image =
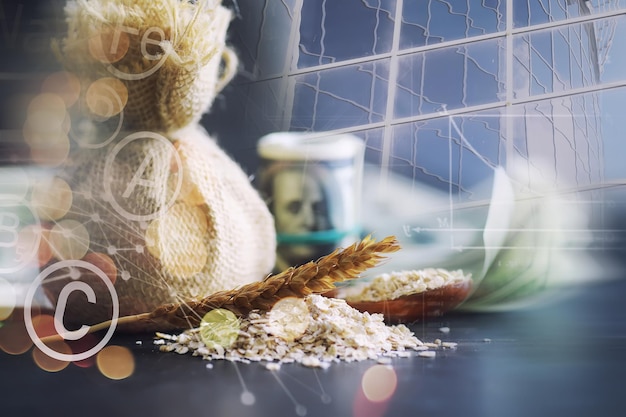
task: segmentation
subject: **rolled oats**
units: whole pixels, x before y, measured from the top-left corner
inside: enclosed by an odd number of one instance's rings
[[[282,363],[296,362],[308,367],[327,368],[334,362],[344,361],[348,362],[368,360],[377,360],[387,364],[394,357],[409,357],[413,355],[410,351],[418,351],[417,356],[434,357],[436,353],[428,348],[453,347],[451,342],[442,342],[438,339],[433,343],[423,343],[404,325],[387,326],[384,322],[382,314],[372,314],[359,311],[349,306],[344,300],[324,297],[319,295],[310,295],[304,299],[308,311],[307,326],[298,337],[280,337],[281,332],[276,330],[276,320],[270,320],[271,312],[265,313],[254,311],[241,320],[241,328],[234,343],[226,348],[218,344],[206,345],[202,342],[199,328],[190,329],[178,335],[157,334],[158,339],[154,340],[160,351],[169,352],[174,351],[181,354],[189,352],[206,360],[223,359],[245,363],[265,361],[267,369],[277,371]]]
[[[346,298],[351,301],[381,301],[392,300],[400,297],[406,295],[418,293],[452,284],[460,283],[471,279],[471,275],[464,274],[462,270],[451,271],[441,268],[429,268],[420,270],[411,270],[387,273],[384,273],[375,277],[357,293],[347,293]]]
[[[281,364],[277,362],[268,362],[265,366],[266,369],[272,371],[276,371],[280,370]]]

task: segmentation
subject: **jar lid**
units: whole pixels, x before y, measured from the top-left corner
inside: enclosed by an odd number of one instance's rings
[[[364,149],[364,143],[362,139],[352,134],[337,134],[322,136],[318,133],[294,132],[277,132],[266,135],[259,140],[257,147],[257,151],[260,157],[268,159],[277,160],[297,161],[302,160],[337,160],[353,158],[361,155]]]

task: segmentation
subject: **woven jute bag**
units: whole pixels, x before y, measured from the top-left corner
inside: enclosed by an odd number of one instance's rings
[[[115,77],[124,83],[128,92],[128,101],[124,108],[124,128],[168,132],[173,131],[197,122],[208,109],[217,94],[232,78],[236,64],[236,56],[225,44],[226,33],[231,17],[231,11],[219,5],[219,0],[203,0],[193,3],[183,0],[77,0],[68,2],[66,9],[68,35],[57,48],[66,69],[79,76],[85,85],[100,78]],[[219,70],[223,62],[225,69],[220,77]]]
[[[115,139],[103,146],[78,149],[72,153],[58,175],[72,189],[72,206],[62,220],[72,220],[82,231],[74,237],[89,247],[84,255],[79,249],[80,259],[72,259],[72,250],[58,251],[57,260],[84,261],[98,268],[80,267],[80,276],[95,292],[97,303],[89,302],[79,291],[71,292],[66,304],[65,321],[90,324],[111,319],[114,304],[119,304],[119,316],[148,312],[166,303],[181,303],[265,278],[274,265],[276,240],[272,215],[242,170],[198,124],[202,114],[208,110],[215,96],[232,77],[237,58],[225,45],[225,34],[232,14],[215,1],[145,0],[77,0],[67,4],[68,35],[57,48],[66,69],[77,75],[83,86],[116,73],[144,74],[140,77],[119,76],[129,94],[123,110],[123,124]],[[105,62],[90,50],[89,40],[98,35],[93,29],[124,27],[128,46],[124,56],[113,63]],[[53,302],[58,302],[63,289],[71,279],[61,275],[67,271],[59,270],[57,277],[43,286]],[[154,50],[146,51],[145,35],[165,34],[166,41],[159,41],[160,55]],[[113,274],[114,294],[102,279],[102,273]],[[69,247],[80,247],[80,242],[68,242]]]

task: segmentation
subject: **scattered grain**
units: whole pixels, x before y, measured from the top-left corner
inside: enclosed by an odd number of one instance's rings
[[[266,362],[265,367],[270,370],[278,370],[282,364],[296,362],[308,367],[325,369],[333,363],[342,361],[349,362],[367,360],[376,360],[383,364],[389,364],[392,357],[411,357],[416,350],[419,356],[434,357],[435,352],[427,349],[443,347],[443,342],[423,344],[405,325],[386,326],[382,314],[363,313],[349,306],[344,300],[325,297],[313,294],[304,298],[309,314],[309,324],[304,332],[292,340],[273,335],[269,327],[277,325],[269,321],[267,312],[253,311],[241,319],[241,327],[237,337],[233,344],[226,348],[216,344],[208,346],[201,341],[199,328],[190,329],[178,335],[169,335],[158,333],[156,343],[161,351],[183,353],[191,352],[195,356],[200,356],[207,360],[223,359],[239,362]]]

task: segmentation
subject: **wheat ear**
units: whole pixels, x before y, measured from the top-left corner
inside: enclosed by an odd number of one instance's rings
[[[203,315],[216,308],[228,309],[238,315],[244,315],[253,310],[269,311],[278,300],[288,297],[297,297],[302,298],[313,293],[323,293],[335,288],[336,283],[356,278],[364,271],[377,265],[386,253],[395,252],[400,248],[395,237],[388,237],[378,242],[369,236],[343,250],[338,249],[316,261],[312,261],[298,267],[292,267],[278,274],[271,276],[260,282],[251,283],[233,290],[217,292],[198,301],[164,305],[149,314],[148,321],[161,324],[160,328],[170,327],[179,328],[198,326]]]
[[[217,292],[201,299],[163,305],[151,312],[136,315],[121,317],[117,320],[117,329],[140,331],[166,331],[198,326],[205,313],[217,308],[228,309],[238,315],[244,315],[253,310],[268,311],[278,300],[288,297],[304,297],[313,293],[324,293],[335,288],[334,284],[340,282],[356,278],[364,271],[375,266],[384,258],[384,254],[393,253],[401,248],[393,235],[378,241],[369,236],[344,249],[338,249],[325,256],[297,267],[292,267],[278,274],[269,276],[262,281],[248,284],[232,290]],[[109,321],[91,326],[90,332],[108,329],[113,322]],[[59,339],[58,335],[45,341]]]

